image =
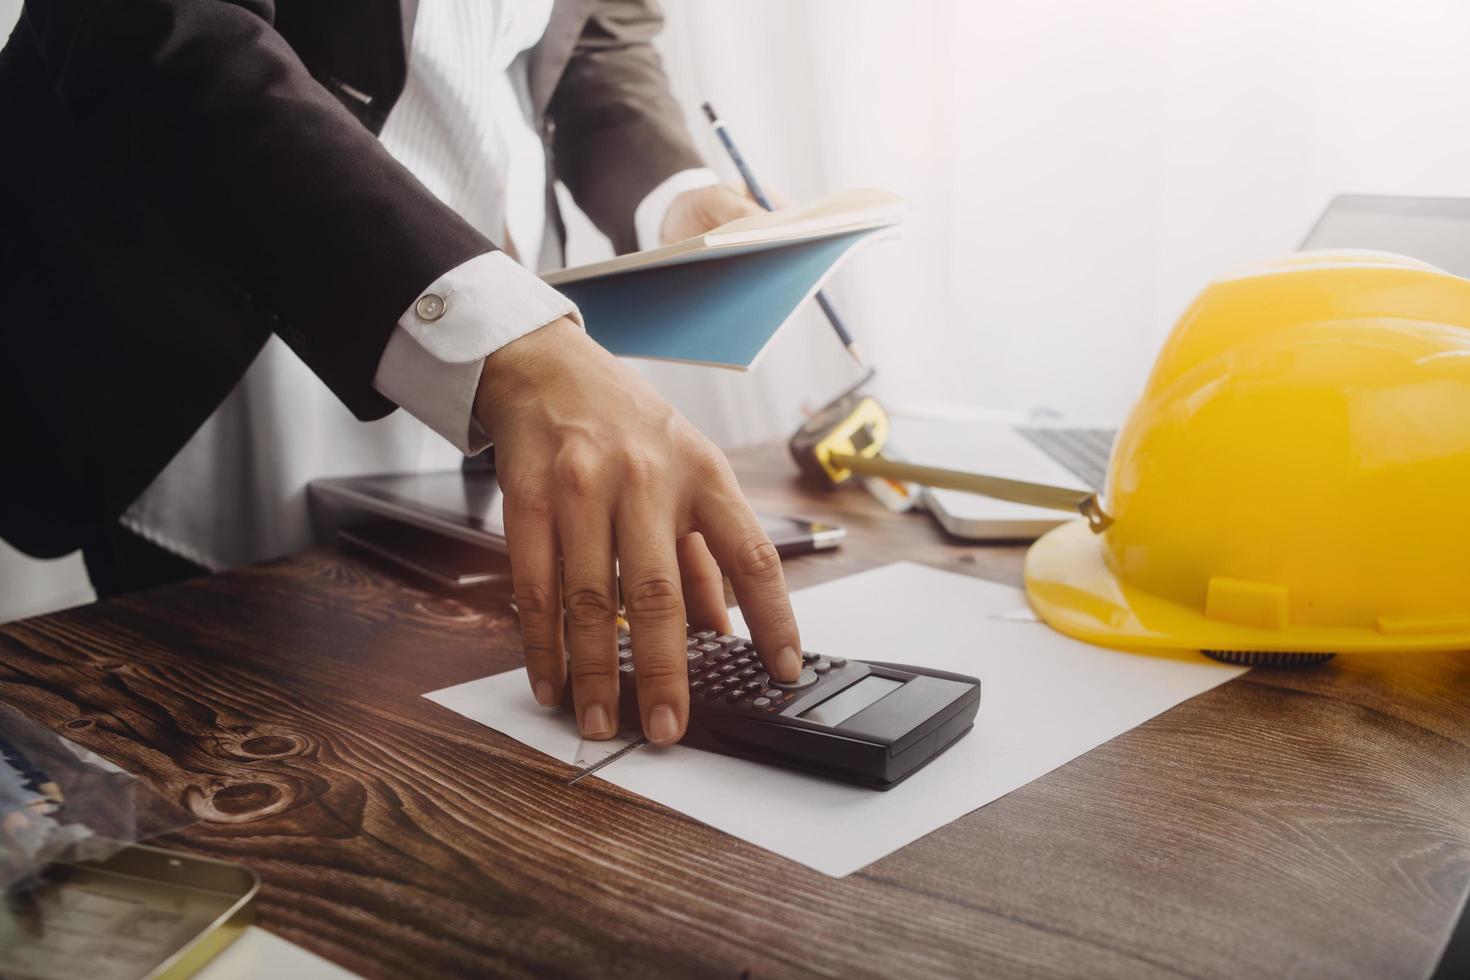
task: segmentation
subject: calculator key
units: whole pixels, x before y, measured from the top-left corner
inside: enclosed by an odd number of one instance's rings
[[[770,688],[762,692],[763,696],[774,701],[780,700],[783,694],[780,690],[774,688]]]
[[[704,654],[697,650],[688,650],[685,654],[690,665],[696,664],[702,661],[704,657]]]
[[[820,656],[819,654],[807,651],[802,651],[802,658],[805,663],[810,663],[816,661]]]
[[[727,688],[724,683],[714,683],[707,689],[711,695],[718,695],[724,693]]]
[[[741,640],[730,647],[732,653],[738,654],[753,650],[750,641],[746,640]]]
[[[631,661],[633,655],[631,650],[624,649],[619,651],[619,660],[624,662]]]
[[[792,682],[782,682],[773,678],[771,682],[772,686],[784,690],[799,690],[815,684],[818,678],[812,669],[803,669],[797,679]]]
[[[686,649],[692,649],[698,646],[701,641],[690,636],[686,641]]]
[[[707,642],[715,639],[718,635],[716,632],[708,630],[704,630],[693,633],[692,636],[702,642]]]
[[[723,651],[714,655],[713,659],[720,662],[725,662],[732,659],[732,654],[727,651]]]
[[[812,665],[812,670],[819,675],[825,674],[831,670],[832,666],[831,662],[827,660],[820,660]]]
[[[721,648],[719,644],[711,641],[707,641],[699,644],[696,649],[705,654],[715,654],[721,652]]]
[[[748,681],[743,684],[743,689],[749,692],[755,693],[763,690],[763,685],[756,681]]]
[[[635,670],[634,664],[630,662],[626,662],[619,665],[619,669],[621,673],[631,675]]]
[[[772,701],[768,698],[762,696],[754,699],[751,703],[752,706],[759,709],[764,709],[769,707],[772,705]]]
[[[839,668],[845,666],[847,662],[846,658],[840,657],[830,657],[829,660],[833,668]]]
[[[737,644],[742,642],[740,638],[736,636],[728,634],[724,634],[717,637],[715,641],[724,646],[733,648]]]
[[[727,663],[722,665],[718,668],[718,672],[722,675],[728,675],[735,672],[738,669],[736,664],[731,663]]]
[[[617,644],[620,650],[625,650],[630,648],[632,644],[631,636],[625,633],[618,636]]]
[[[693,692],[699,692],[707,686],[708,682],[701,679],[696,679],[690,683],[690,690]]]
[[[769,686],[770,679],[768,674],[762,671],[759,671],[754,675],[753,680],[758,683],[759,683],[762,688]]]
[[[742,689],[739,688],[728,690],[725,695],[725,700],[730,703],[735,703],[745,698],[750,693]]]
[[[755,668],[747,667],[737,672],[736,676],[742,678],[750,678],[756,673]]]

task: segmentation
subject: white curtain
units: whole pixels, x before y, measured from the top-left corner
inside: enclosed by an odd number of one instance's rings
[[[1125,411],[1171,321],[1200,285],[1223,271],[1291,249],[1332,195],[1343,191],[1470,196],[1470,6],[1455,0],[1051,0],[665,0],[669,23],[662,47],[677,91],[708,160],[734,176],[697,109],[705,98],[716,104],[763,180],[797,199],[859,184],[904,193],[915,212],[902,240],[876,244],[842,268],[829,290],[880,371],[878,393],[891,405],[1026,409],[1044,404],[1069,414],[1117,416]],[[806,310],[749,376],[663,364],[644,368],[687,415],[724,446],[783,436],[798,423],[802,405],[819,405],[857,375],[820,316]],[[0,544],[0,620],[86,598],[79,560],[33,563]],[[595,258],[607,247],[585,221],[573,215],[573,260]],[[18,0],[0,0],[0,23],[13,22]]]
[[[1173,319],[1204,282],[1233,268],[1293,249],[1333,194],[1345,192],[1470,196],[1470,5],[1454,0],[1390,4],[1365,0],[909,0],[666,0],[665,59],[702,149],[721,172],[735,177],[697,108],[712,100],[763,181],[799,199],[858,184],[889,188],[907,197],[914,213],[901,241],[874,244],[839,271],[828,290],[879,369],[878,393],[892,405],[1027,410],[1043,404],[1067,414],[1115,417],[1126,411]],[[749,377],[689,367],[646,369],[685,413],[726,446],[784,435],[798,423],[801,404],[820,404],[857,373],[818,314],[807,310]],[[596,236],[578,223],[575,247],[586,255]]]

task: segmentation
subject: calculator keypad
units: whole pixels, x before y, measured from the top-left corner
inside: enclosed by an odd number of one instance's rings
[[[691,699],[764,713],[774,713],[796,698],[801,691],[815,684],[819,677],[846,665],[847,661],[840,657],[829,658],[808,652],[803,653],[803,668],[800,679],[794,684],[781,685],[766,672],[752,643],[747,639],[728,634],[720,635],[712,631],[690,629],[686,647]],[[630,635],[622,632],[618,638],[619,673],[622,681],[629,686],[635,682],[636,672],[632,657],[632,644]]]

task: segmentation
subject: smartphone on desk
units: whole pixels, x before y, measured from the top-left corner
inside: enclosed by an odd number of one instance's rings
[[[758,515],[761,524],[770,538],[778,553],[783,557],[836,547],[846,535],[846,529],[833,523],[807,520],[799,518]]]

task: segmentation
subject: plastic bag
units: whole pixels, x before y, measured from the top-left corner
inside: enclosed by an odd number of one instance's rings
[[[34,877],[46,864],[63,857],[69,860],[99,860],[110,856],[123,846],[186,826],[195,821],[187,811],[158,797],[136,777],[90,751],[38,725],[0,703],[0,890],[8,890]]]

